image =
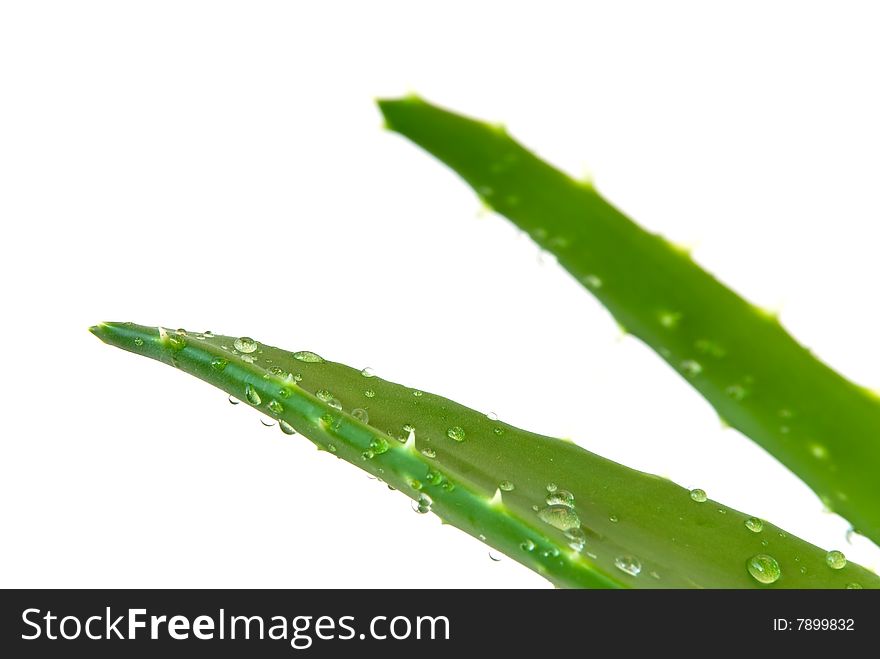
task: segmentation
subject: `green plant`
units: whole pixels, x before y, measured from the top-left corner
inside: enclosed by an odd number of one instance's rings
[[[103,342],[166,363],[208,382],[278,420],[283,433],[302,433],[323,450],[358,466],[410,497],[419,512],[433,511],[445,521],[473,535],[563,587],[822,587],[837,588],[880,587],[880,577],[832,552],[828,553],[769,524],[709,500],[701,490],[689,492],[665,479],[639,472],[602,458],[571,443],[523,431],[434,394],[399,385],[303,351],[291,353],[249,339],[147,327],[128,323],[106,323],[90,328]]]
[[[606,306],[621,326],[650,346],[709,401],[724,421],[753,439],[794,472],[820,496],[827,508],[846,517],[861,533],[880,543],[880,399],[875,393],[851,383],[822,363],[790,336],[774,315],[751,305],[699,267],[685,251],[644,230],[602,198],[590,183],[576,181],[544,162],[513,140],[503,128],[454,114],[413,97],[378,102],[388,127],[413,141],[453,169],[479,194],[483,202],[525,231]]]

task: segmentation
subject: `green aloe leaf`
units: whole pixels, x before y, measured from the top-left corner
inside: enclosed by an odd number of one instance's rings
[[[168,330],[125,323],[106,323],[90,328],[104,342],[176,367],[219,388],[278,420],[281,430],[289,434],[301,433],[322,449],[365,470],[411,498],[420,512],[434,512],[445,522],[464,530],[563,587],[718,587],[879,588],[880,580],[875,574],[782,531],[776,527],[707,499],[702,491],[689,492],[667,480],[624,467],[589,452],[572,443],[523,431],[436,395],[396,384],[305,351],[290,353],[246,338]]]
[[[457,172],[489,206],[525,231],[606,306],[620,325],[651,347],[707,399],[724,421],[750,437],[796,474],[820,496],[827,508],[847,518],[862,533],[880,544],[880,399],[876,393],[853,384],[824,364],[791,337],[774,315],[753,306],[699,267],[685,251],[646,231],[606,201],[591,184],[576,181],[535,156],[509,136],[503,128],[446,111],[415,97],[378,101],[388,127],[413,141]]]

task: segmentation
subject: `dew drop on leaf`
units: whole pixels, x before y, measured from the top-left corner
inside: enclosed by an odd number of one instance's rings
[[[747,562],[747,569],[750,575],[758,582],[764,584],[771,584],[777,581],[781,575],[781,569],[776,559],[767,554],[758,554],[751,557]]]
[[[323,363],[324,359],[315,353],[310,351],[300,351],[293,353],[293,357],[298,360],[303,362],[312,363]]]
[[[836,550],[832,550],[827,552],[825,559],[827,565],[831,568],[837,570],[844,568],[847,564],[847,560],[843,552]]]
[[[746,519],[744,523],[748,530],[754,533],[760,533],[763,529],[763,521],[756,517],[751,517]]]
[[[240,337],[235,339],[233,344],[235,349],[242,353],[248,354],[256,351],[258,346],[256,341],[249,337]]]
[[[452,426],[447,431],[447,436],[451,439],[457,442],[463,442],[466,436],[464,431],[461,427],[457,426]]]
[[[704,489],[696,488],[690,491],[690,498],[694,501],[700,503],[707,501],[707,495]]]
[[[251,404],[257,406],[261,404],[261,398],[259,394],[255,388],[254,388],[250,383],[246,384],[245,393],[246,400]]]
[[[631,556],[619,556],[614,560],[615,567],[625,573],[635,577],[640,574],[642,567],[640,560],[638,558]]]

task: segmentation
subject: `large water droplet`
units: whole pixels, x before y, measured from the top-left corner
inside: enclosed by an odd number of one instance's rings
[[[781,575],[781,569],[776,559],[767,554],[758,554],[751,557],[747,562],[747,569],[750,575],[758,582],[764,584],[771,584],[777,581]]]
[[[242,353],[252,353],[256,351],[258,346],[256,341],[249,337],[240,337],[235,339],[233,344],[235,349]]]
[[[369,367],[366,367],[361,370],[361,374],[363,377],[370,378],[375,376],[373,369]]]
[[[231,395],[229,395],[228,400],[230,404],[234,405],[238,405],[240,402],[238,399]]]
[[[747,529],[755,533],[760,533],[763,529],[763,521],[755,516],[750,518],[746,519],[744,523]]]
[[[514,490],[515,488],[514,484],[510,481],[504,480],[499,483],[499,489],[505,492],[509,492]]]
[[[140,337],[135,337],[134,340],[134,344],[139,347],[144,345],[144,340]]]
[[[695,488],[690,491],[690,497],[693,501],[701,503],[707,501],[707,495],[704,490],[699,488]]]
[[[328,406],[337,410],[342,410],[343,408],[342,403],[338,399],[331,397],[327,402]]]
[[[314,363],[323,363],[324,359],[315,353],[310,351],[298,351],[293,354],[293,357],[298,360],[303,362]]]
[[[520,544],[521,549],[527,552],[532,552],[535,548],[535,544],[531,539],[527,539]]]
[[[267,406],[269,410],[276,414],[279,414],[283,413],[284,409],[281,403],[274,399],[269,402]]]
[[[466,436],[464,431],[461,427],[457,426],[453,426],[447,430],[447,436],[451,439],[457,442],[463,442]]]
[[[570,507],[565,505],[550,505],[538,511],[538,517],[544,522],[562,531],[567,531],[580,526],[580,521],[578,516],[574,510]]]
[[[225,369],[228,364],[228,360],[218,357],[211,360],[211,367],[216,371],[221,372]]]
[[[619,556],[614,560],[615,567],[627,574],[635,577],[639,575],[642,569],[641,561],[637,558],[632,556]]]
[[[433,448],[428,447],[424,447],[426,448],[421,449],[421,453],[426,457],[431,458],[436,458],[436,453]]]
[[[569,508],[574,506],[575,499],[573,494],[565,490],[560,490],[558,489],[551,492],[549,492],[546,498],[546,503],[549,505],[560,505],[569,507]]]
[[[413,503],[413,509],[420,514],[425,514],[431,512],[433,501],[430,496],[422,492],[417,499]]]
[[[363,423],[366,424],[369,422],[369,417],[368,413],[365,409],[361,408],[356,408],[352,410],[351,414],[354,418]]]
[[[261,424],[267,427],[271,427],[275,425],[275,421],[273,419],[266,417],[260,417],[260,420]]]
[[[295,434],[295,430],[290,424],[283,420],[278,420],[279,427],[282,432],[287,435],[291,435]]]
[[[843,552],[836,550],[832,550],[827,552],[825,559],[828,566],[833,569],[838,570],[843,568],[847,565],[847,560]]]
[[[575,551],[580,552],[583,550],[586,543],[586,535],[579,525],[577,526],[566,531],[565,530],[565,535],[569,542],[569,547]]]
[[[261,404],[261,398],[257,390],[248,382],[245,389],[245,396],[247,401],[253,405],[257,406]]]

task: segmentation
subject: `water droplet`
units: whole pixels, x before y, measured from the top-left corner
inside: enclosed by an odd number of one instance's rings
[[[368,450],[372,451],[374,455],[380,455],[388,451],[389,447],[388,442],[384,438],[378,437],[373,437],[370,443]]]
[[[609,514],[609,521],[613,523],[617,523],[619,521],[619,517],[615,514],[611,514],[610,516]]]
[[[790,409],[786,408],[783,408],[778,411],[778,415],[782,418],[791,419],[794,415],[794,414]]]
[[[749,574],[758,582],[764,584],[771,584],[777,581],[781,575],[781,569],[777,561],[771,556],[767,554],[757,554],[749,559],[746,564]]]
[[[681,370],[687,377],[695,377],[701,374],[703,370],[702,364],[694,360],[683,360],[680,365]]]
[[[520,546],[522,550],[527,551],[525,552],[530,552],[534,551],[535,547],[535,543],[530,539],[526,539]]]
[[[573,494],[565,490],[557,490],[559,489],[549,492],[546,498],[546,503],[549,505],[559,505],[566,506],[570,508],[574,506],[575,498]]]
[[[405,423],[402,428],[404,432],[409,433],[415,432],[416,429],[414,425],[410,423]]]
[[[286,399],[290,397],[292,391],[284,387],[280,387],[278,391],[278,396],[282,398],[282,399]]]
[[[761,539],[761,545],[765,547],[766,547],[769,545],[769,541],[767,539],[763,539],[762,541]]]
[[[337,451],[337,447],[333,444],[331,443],[327,445],[328,451],[335,454]]]
[[[457,442],[463,442],[465,439],[465,431],[461,427],[457,426],[453,426],[447,430],[447,436],[451,439]]]
[[[825,559],[827,565],[831,568],[837,570],[844,568],[847,564],[847,560],[843,552],[836,550],[832,550],[827,552]]]
[[[375,454],[371,449],[367,449],[362,452],[361,456],[363,460],[368,460],[372,459],[375,455]]]
[[[859,583],[855,582],[851,582],[846,585],[846,589],[856,590],[859,589],[863,589],[863,588]]]
[[[231,395],[229,395],[228,399],[230,404],[234,405],[238,405],[240,402],[238,399]]]
[[[590,274],[585,276],[581,279],[582,283],[588,288],[594,290],[598,290],[603,286],[603,282],[601,278],[592,274]]]
[[[809,450],[812,456],[818,459],[823,460],[828,458],[828,451],[826,447],[820,444],[816,443],[811,443],[809,446]]]
[[[516,488],[512,482],[507,480],[500,481],[498,488],[502,491],[507,492],[513,491]]]
[[[726,394],[734,400],[739,401],[743,400],[747,396],[747,392],[746,388],[741,385],[732,385],[726,388]]]
[[[366,424],[369,422],[369,417],[368,413],[365,409],[361,408],[356,408],[352,410],[351,414],[354,418],[363,423]]]
[[[632,576],[636,577],[640,574],[642,567],[640,560],[638,558],[631,556],[620,556],[615,559],[614,563],[617,568],[623,572]]]
[[[580,552],[583,550],[586,543],[586,536],[583,530],[578,526],[565,531],[565,535],[569,542],[569,547],[575,551]]]
[[[557,491],[558,487],[556,483],[551,482],[546,485],[546,490],[551,493]]]
[[[726,350],[716,342],[708,339],[701,339],[695,342],[695,347],[700,353],[708,355],[718,359],[723,358],[726,354]]]
[[[253,405],[257,406],[261,404],[261,398],[259,394],[255,388],[254,388],[250,383],[246,384],[245,393],[246,400]]]
[[[330,398],[327,402],[328,406],[337,410],[342,410],[343,408],[342,403],[338,399],[334,398]]]
[[[135,337],[134,342],[135,345],[139,347],[144,345],[144,340],[140,337]]]
[[[278,422],[280,429],[283,433],[287,435],[291,435],[295,434],[295,430],[290,424],[283,420],[279,420]]]
[[[366,390],[365,389],[364,395],[369,398],[373,398],[376,395],[374,390],[370,389]]]
[[[333,398],[333,394],[329,391],[325,389],[320,389],[314,394],[318,399],[324,402],[327,402]]]
[[[218,357],[211,360],[211,367],[216,371],[221,372],[225,369],[228,364],[228,360]]]
[[[414,511],[420,514],[425,514],[431,512],[431,508],[433,501],[430,496],[422,492],[417,499],[413,503],[413,507]]]
[[[242,353],[252,353],[256,351],[258,346],[256,341],[249,337],[240,337],[235,339],[233,344],[235,349]]]
[[[268,369],[269,373],[278,377],[285,377],[288,375],[284,370],[284,369],[278,366],[273,366]]]
[[[375,376],[373,369],[369,367],[366,367],[360,371],[362,376],[367,378],[371,378]]]
[[[425,456],[429,458],[436,458],[436,453],[433,449],[429,447],[424,447],[426,448],[421,449],[421,453]]]
[[[419,390],[415,389],[412,392],[413,396],[417,397],[421,397],[423,394],[423,392]]]
[[[707,495],[704,489],[696,488],[690,491],[690,497],[693,501],[701,503],[707,501]]]
[[[499,436],[503,434],[504,430],[499,426],[495,426],[493,429],[493,433]]]
[[[662,326],[667,329],[675,329],[679,324],[682,314],[677,312],[665,311],[661,311],[658,315],[658,319],[661,325]]]
[[[240,355],[241,360],[247,363],[252,364],[255,362],[255,358],[253,356],[245,354],[241,354],[243,355]]]
[[[495,562],[500,562],[502,559],[502,557],[492,551],[488,551],[488,555],[490,559],[491,560]]]
[[[558,549],[553,547],[543,550],[540,555],[544,558],[554,558],[558,557],[560,553]]]
[[[298,351],[293,354],[293,357],[298,360],[303,362],[314,363],[323,363],[324,359],[315,353],[310,351]]]
[[[763,529],[763,521],[756,517],[751,517],[746,519],[744,523],[748,530],[754,533],[760,533]]]
[[[538,517],[544,522],[562,531],[567,531],[580,526],[580,521],[577,514],[571,507],[564,505],[551,505],[538,510]]]
[[[284,409],[281,403],[274,399],[269,402],[267,406],[269,410],[276,414],[280,414],[283,413]]]
[[[267,427],[271,427],[275,425],[275,421],[273,419],[266,417],[260,417],[260,421],[263,425]]]
[[[486,415],[488,419],[493,421],[497,421],[499,418],[497,414],[493,412],[490,412],[486,414]]]

